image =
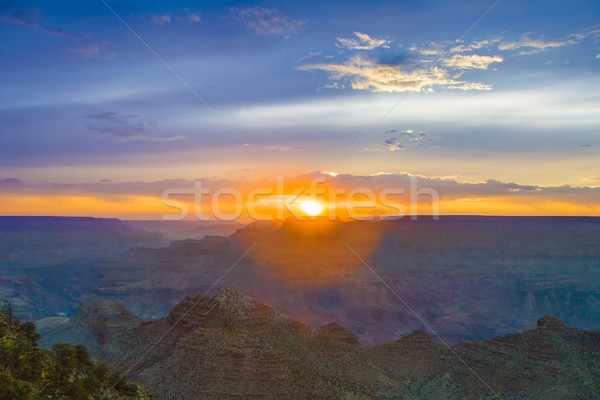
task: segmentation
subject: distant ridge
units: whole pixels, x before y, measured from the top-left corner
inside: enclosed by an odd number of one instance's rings
[[[40,228],[49,227],[68,227],[72,228],[81,227],[99,227],[117,229],[124,227],[122,221],[116,218],[77,217],[53,216],[0,216],[0,227],[5,228],[9,228],[20,229],[36,227]]]

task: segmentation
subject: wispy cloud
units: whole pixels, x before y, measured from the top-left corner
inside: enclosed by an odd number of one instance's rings
[[[23,182],[19,179],[15,178],[3,178],[5,179],[0,179],[0,186],[15,186],[23,184],[21,183]]]
[[[112,137],[119,141],[125,142],[132,141],[151,141],[162,142],[187,139],[181,135],[156,135],[150,129],[159,125],[155,123],[149,122],[130,123],[131,120],[144,118],[140,115],[122,115],[111,112],[100,112],[100,113],[88,115],[88,118],[99,121],[87,125],[88,130],[104,134]]]
[[[67,50],[69,51],[83,56],[84,57],[88,58],[92,57],[96,55],[100,52],[100,45],[98,44],[91,44],[89,45],[80,47],[70,48]]]
[[[356,31],[352,33],[357,37],[355,38],[337,38],[337,40],[340,44],[338,45],[353,50],[369,50],[374,49],[381,46],[384,48],[389,48],[388,44],[390,41],[380,38],[373,38],[366,34]]]
[[[56,36],[65,37],[75,39],[81,39],[82,36],[66,31],[61,28],[40,22],[42,21],[37,17],[29,15],[15,15],[0,15],[0,22],[4,22],[12,24],[18,24],[23,25],[35,30],[40,30],[49,34]]]
[[[107,43],[95,43],[90,45],[76,47],[67,49],[70,52],[81,55],[82,57],[89,58],[96,58],[113,59],[118,55],[114,52],[108,53],[102,50],[106,49]]]
[[[292,147],[294,146],[284,145],[268,145],[264,147],[266,148],[265,149],[269,151],[286,151],[299,150],[303,150],[305,146]]]
[[[305,29],[305,21],[291,19],[275,9],[266,9],[259,6],[249,8],[241,9],[235,7],[231,9],[236,19],[248,28],[253,30],[260,35],[280,35],[287,38]]]
[[[480,83],[463,81],[452,78],[447,71],[439,67],[421,68],[410,70],[404,70],[396,66],[380,65],[358,54],[341,64],[330,63],[312,64],[301,66],[299,70],[320,70],[328,72],[331,80],[338,81],[348,81],[354,90],[365,90],[376,92],[432,91],[435,86],[449,89],[470,90],[490,90],[492,86]]]
[[[305,62],[318,57],[323,53],[319,52],[309,52],[309,53],[299,59],[299,61]]]
[[[523,204],[538,206],[557,201],[571,204],[597,208],[600,200],[600,187],[594,186],[600,181],[600,177],[593,177],[585,179],[593,183],[589,186],[549,186],[527,185],[490,179],[472,183],[458,182],[455,176],[434,177],[408,173],[409,172],[393,173],[383,171],[365,175],[352,175],[337,172],[316,172],[285,179],[301,182],[307,182],[316,177],[324,178],[323,185],[331,187],[345,188],[348,192],[355,188],[368,188],[376,193],[390,188],[404,189],[404,194],[397,197],[399,201],[409,198],[414,178],[418,177],[418,186],[435,189],[442,200],[469,199],[525,199]],[[101,198],[109,198],[114,195],[140,195],[155,196],[165,190],[177,187],[194,187],[194,180],[172,179],[163,181],[145,182],[141,181],[129,182],[102,182],[55,184],[41,183],[23,183],[12,186],[0,185],[0,191],[4,193],[66,194],[81,193],[91,194]],[[213,192],[220,188],[236,188],[245,194],[257,187],[257,182],[201,178],[202,186],[209,189]],[[424,201],[428,201],[428,196],[424,196]]]
[[[502,62],[503,58],[499,56],[466,55],[459,55],[457,54],[450,58],[442,60],[442,64],[460,69],[487,69],[491,63],[495,63]]]
[[[571,34],[570,37],[580,40],[592,38],[590,39],[596,39],[600,38],[600,28],[597,26],[593,26],[595,27],[590,27],[586,28],[582,31],[577,33]]]
[[[444,54],[446,51],[446,43],[432,42],[422,47],[420,46],[412,45],[410,48],[411,51],[418,53],[425,56],[440,55]]]
[[[188,17],[189,20],[193,22],[198,23],[202,22],[201,18],[199,14],[189,14]]]
[[[449,49],[451,53],[467,52],[484,48],[490,47],[501,40],[501,37],[496,37],[496,38],[477,41],[472,42],[469,44],[459,44]]]
[[[155,15],[151,16],[150,21],[149,19],[150,22],[160,26],[171,22],[171,15],[167,13],[166,14],[160,15]]]
[[[529,37],[529,34],[524,34],[518,41],[504,42],[499,44],[498,47],[499,50],[514,50],[522,48],[530,48],[539,49],[554,48],[574,44],[574,41],[568,39],[547,41],[541,38],[533,38]]]

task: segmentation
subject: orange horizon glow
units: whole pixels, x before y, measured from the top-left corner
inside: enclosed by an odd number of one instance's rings
[[[202,204],[199,210],[209,216],[213,205],[228,219],[239,213],[239,217],[231,219],[241,222],[251,222],[255,220],[283,220],[291,216],[300,219],[322,215],[344,220],[376,218],[415,214],[420,215],[430,215],[434,213],[431,203],[419,202],[412,213],[408,204],[399,200],[384,204],[380,201],[370,202],[362,198],[350,199],[345,196],[339,196],[331,201],[325,196],[311,198],[304,196],[285,207],[282,200],[264,196],[256,202],[244,202],[241,206],[225,196],[217,204]],[[0,197],[0,215],[47,216],[86,216],[135,220],[160,220],[179,215],[172,208],[164,204],[160,196],[122,196],[30,194],[26,195],[10,194]],[[554,216],[600,216],[600,205],[531,196],[507,197],[494,197],[439,199],[439,215]],[[178,198],[177,202],[189,210],[186,220],[196,220],[194,213],[198,206],[192,201]]]

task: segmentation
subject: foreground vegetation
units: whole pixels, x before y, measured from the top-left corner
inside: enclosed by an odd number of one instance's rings
[[[0,310],[0,399],[22,400],[59,399],[87,400],[92,399],[150,399],[151,397],[145,390],[134,384],[129,382],[120,374],[110,370],[104,363],[97,363],[92,360],[84,346],[74,346],[63,343],[54,344],[50,350],[42,349],[37,343],[41,336],[37,333],[35,324],[28,322],[22,323],[13,314],[11,304],[4,304]]]

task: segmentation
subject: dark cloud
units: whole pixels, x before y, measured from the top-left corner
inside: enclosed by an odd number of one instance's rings
[[[389,151],[394,151],[399,150],[407,148],[406,147],[399,138],[395,137],[392,138],[385,141],[386,146]]]
[[[432,140],[426,137],[426,134],[422,131],[416,132],[412,129],[399,130],[393,129],[384,131],[384,134],[395,134],[396,136],[387,139],[383,142],[383,146],[379,145],[372,147],[363,148],[366,151],[394,151],[401,150],[414,145],[423,146],[423,142]]]
[[[525,196],[539,198],[541,202],[551,199],[581,204],[597,204],[600,200],[600,187],[574,187],[567,185],[555,187],[548,187],[532,185],[523,185],[491,179],[478,183],[462,183],[453,178],[442,178],[412,175],[408,173],[400,173],[396,174],[384,173],[368,176],[340,174],[335,177],[325,173],[315,172],[294,177],[285,177],[285,183],[299,182],[305,184],[314,178],[319,178],[325,187],[344,188],[348,191],[358,188],[364,188],[375,193],[388,189],[404,189],[404,194],[399,197],[408,198],[415,184],[420,188],[430,188],[436,191],[442,200],[452,200],[462,198],[485,198],[498,197],[515,198]],[[4,191],[55,194],[87,193],[97,195],[135,195],[160,196],[164,190],[176,188],[189,189],[194,187],[195,180],[176,179],[148,182],[108,182],[104,180],[100,182],[77,184],[15,184],[9,189],[8,185],[0,184]],[[239,181],[224,179],[211,179],[201,178],[202,186],[214,191],[220,188],[234,188],[243,192],[255,189],[262,184],[269,186],[268,182]],[[588,180],[600,180],[598,176]]]
[[[22,184],[22,182],[20,179],[14,178],[7,178],[3,179],[0,179],[0,186],[16,186]]]
[[[99,121],[87,125],[88,130],[104,134],[111,136],[120,141],[169,141],[186,139],[186,137],[181,135],[157,135],[152,132],[151,128],[157,127],[158,124],[151,122],[141,122],[133,124],[129,121],[135,119],[139,119],[143,117],[142,115],[123,115],[112,112],[100,112],[95,114],[91,114],[86,117]]]
[[[91,114],[87,115],[87,117],[92,119],[109,120],[113,120],[113,121],[125,119],[134,119],[141,118],[144,116],[142,115],[123,115],[112,112],[98,112],[100,113]]]

